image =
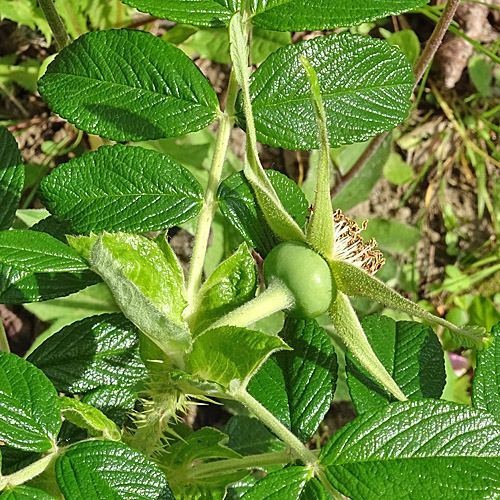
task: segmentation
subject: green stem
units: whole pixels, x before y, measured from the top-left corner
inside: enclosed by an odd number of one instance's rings
[[[230,312],[211,325],[209,329],[225,326],[229,326],[245,327],[276,312],[292,307],[295,301],[292,292],[278,280],[273,280],[264,292],[248,302]]]
[[[59,51],[69,44],[71,41],[67,32],[64,26],[63,22],[56,9],[53,0],[39,0],[39,4],[42,10],[53,33],[56,45],[57,50]]]
[[[11,486],[15,486],[23,484],[45,471],[52,461],[59,455],[59,451],[55,451],[48,454],[42,458],[36,461],[24,468],[12,474],[5,476],[0,476],[0,491],[6,487]]]
[[[0,317],[0,351],[2,351],[6,353],[11,353],[10,348],[8,340],[5,329],[3,325],[3,323]]]
[[[217,207],[216,193],[220,183],[222,172],[229,141],[230,133],[234,123],[234,109],[238,87],[234,72],[231,72],[226,101],[226,111],[220,116],[218,135],[203,204],[197,222],[196,233],[188,279],[187,292],[189,307],[186,313],[188,317],[196,309],[203,270],[203,266],[208,244],[210,230],[214,214]]]
[[[317,456],[310,450],[287,428],[270,412],[245,390],[242,387],[231,394],[233,398],[241,403],[249,410],[277,436],[286,444],[289,451],[292,455],[292,459],[300,459],[305,465],[317,467]]]
[[[225,474],[248,469],[256,469],[279,464],[288,464],[291,458],[289,453],[286,449],[279,451],[247,456],[240,458],[221,460],[201,464],[193,468],[189,471],[188,480],[193,479],[210,478],[217,475]],[[169,480],[169,485],[173,482]]]

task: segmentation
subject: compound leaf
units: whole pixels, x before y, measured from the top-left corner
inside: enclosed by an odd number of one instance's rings
[[[328,336],[315,320],[298,320],[288,317],[280,336],[293,350],[274,354],[251,380],[248,386],[248,392],[271,412],[277,418],[304,442],[308,441],[316,430],[330,406],[334,394],[337,375],[337,364],[335,352]]]
[[[332,29],[337,27],[358,25],[365,22],[415,9],[426,4],[429,0],[366,0],[362,2],[355,0],[316,0],[312,9],[309,0],[257,0],[254,10],[256,14],[252,21],[258,26],[268,29],[284,31],[299,31]]]
[[[120,313],[95,316],[81,320],[65,327],[44,342],[27,358],[46,374],[59,391],[67,393],[83,393],[104,385],[132,386],[138,381],[145,377],[145,368],[138,353],[139,341],[137,328]]]
[[[306,73],[300,61],[300,55],[304,56],[317,72],[326,117],[329,140],[332,147],[365,140],[378,133],[391,129],[407,116],[414,79],[411,67],[402,53],[384,41],[347,33],[319,37],[282,48],[271,54],[252,76],[250,90],[253,111],[258,140],[269,145],[291,149],[317,149],[319,132]],[[244,126],[243,114],[239,100],[239,122]]]
[[[167,156],[156,152],[138,147],[117,145],[102,147],[97,151],[86,154],[54,169],[51,174],[42,182],[41,189],[43,202],[56,218],[68,224],[72,232],[82,234],[119,231],[140,232],[162,230],[182,223],[197,215],[201,207],[203,196],[202,188],[189,171]]]
[[[163,474],[154,462],[138,452],[119,442],[101,441],[80,442],[70,447],[65,453],[56,460],[56,478],[60,488],[67,500],[117,500],[123,498],[130,500],[175,500]]]
[[[500,494],[500,423],[489,414],[463,405],[436,400],[421,400],[394,403],[375,411],[368,411],[338,431],[322,450],[319,458],[332,485],[346,496],[360,500],[379,500],[383,498],[423,498],[431,500],[453,500],[457,498],[494,498]]]
[[[275,246],[281,241],[270,228],[258,204],[254,191],[242,172],[238,172],[232,175],[222,182],[218,191],[219,208],[224,215],[240,233],[247,242],[251,246],[263,257]],[[267,170],[266,173],[284,207],[301,228],[305,226],[308,210],[308,202],[303,193],[296,183],[284,175],[272,170]]]
[[[14,354],[7,354],[0,351],[0,440],[5,444],[25,451],[42,452],[49,450],[53,447],[62,422],[56,390],[48,378],[37,368],[27,361]]]
[[[410,399],[433,398],[439,398],[443,391],[446,380],[443,350],[437,337],[430,327],[424,324],[408,321],[401,321],[397,322],[386,316],[373,315],[362,319],[362,325],[366,335],[376,355],[406,396]],[[347,380],[351,397],[359,414],[369,410],[375,409],[394,400],[373,378],[348,351],[346,357],[346,366]]]
[[[17,304],[49,299],[70,294],[100,281],[99,277],[89,270],[89,266],[84,259],[64,243],[45,233],[27,230],[0,231],[0,303]]]
[[[22,159],[16,141],[7,128],[0,126],[0,205],[2,209],[0,212],[0,230],[5,230],[10,228],[14,219],[16,211],[18,207],[24,182],[24,169],[22,163]]]
[[[218,103],[216,94],[206,79],[191,60],[179,49],[143,31],[122,29],[87,33],[62,50],[51,64],[39,82],[39,92],[54,111],[84,131],[118,141],[133,140],[145,140],[176,136],[202,129],[214,121],[217,115]]]

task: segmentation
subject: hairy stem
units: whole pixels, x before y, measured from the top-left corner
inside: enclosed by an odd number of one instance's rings
[[[285,443],[293,459],[300,459],[305,465],[316,466],[317,462],[317,456],[310,450],[287,428],[270,412],[245,390],[242,388],[237,390],[232,394],[233,398],[241,403],[249,410],[277,436]]]
[[[460,3],[460,0],[448,0],[439,21],[435,27],[423,50],[421,55],[417,61],[414,68],[415,81],[414,90],[417,86],[440,45]],[[374,137],[369,144],[363,153],[351,168],[348,173],[339,180],[331,191],[331,197],[334,198],[349,181],[356,176],[382,143],[389,132],[385,132]]]
[[[211,478],[217,475],[225,474],[248,469],[256,469],[268,466],[283,464],[288,464],[290,461],[290,454],[286,449],[279,451],[247,456],[240,458],[228,459],[215,461],[201,464],[196,466],[189,471],[188,480],[192,479]],[[169,485],[174,481],[169,479]]]
[[[53,33],[56,46],[57,50],[59,51],[69,44],[71,41],[61,18],[57,12],[53,0],[39,0],[39,4],[50,27]]]
[[[278,280],[273,280],[263,293],[246,303],[230,312],[211,325],[210,329],[223,326],[230,326],[245,327],[276,312],[292,307],[295,301],[292,292]]]
[[[208,244],[210,230],[214,214],[217,207],[216,194],[220,183],[222,171],[229,142],[230,133],[234,123],[234,108],[238,87],[234,72],[231,72],[226,102],[226,109],[219,119],[219,128],[217,140],[202,208],[199,215],[196,229],[196,233],[188,279],[187,290],[187,297],[189,305],[186,315],[189,316],[196,308],[203,270],[203,266]]]
[[[57,450],[50,453],[38,460],[32,463],[26,467],[12,474],[4,476],[0,476],[0,491],[8,486],[14,486],[21,485],[39,475],[47,469],[53,460],[57,458],[59,453]]]
[[[8,340],[5,329],[2,321],[0,317],[0,351],[6,352],[7,353],[11,353],[10,348]]]

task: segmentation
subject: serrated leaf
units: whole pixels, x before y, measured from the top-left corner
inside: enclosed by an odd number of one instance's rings
[[[320,462],[333,486],[346,496],[362,500],[379,500],[383,498],[424,498],[430,500],[454,500],[458,498],[482,499],[494,498],[500,494],[500,481],[498,473],[500,465],[500,424],[489,414],[466,406],[442,401],[426,400],[394,403],[379,410],[367,412],[338,431],[321,451]]]
[[[305,71],[300,61],[301,54],[316,68],[326,115],[329,140],[332,147],[365,140],[378,133],[391,129],[406,118],[410,105],[410,98],[414,82],[413,73],[403,54],[396,48],[389,46],[387,42],[362,36],[344,33],[320,37],[282,48],[271,54],[251,77],[250,93],[258,140],[269,145],[291,149],[316,149],[318,145],[319,130],[315,117],[314,108]],[[243,116],[239,100],[239,121],[243,124]]]
[[[257,277],[254,260],[246,244],[242,244],[235,253],[219,265],[203,284],[199,293],[199,304],[196,309],[196,315],[189,321],[194,327],[195,334],[207,329],[213,323],[224,315],[240,306],[255,296]]]
[[[193,347],[188,359],[188,363],[190,367],[190,373],[203,379],[217,383],[228,389],[232,381],[239,381],[244,388],[253,374],[258,370],[261,365],[274,351],[287,348],[286,344],[278,337],[270,336],[260,332],[232,326],[223,326],[203,333],[194,340]]]
[[[130,500],[175,500],[163,474],[154,462],[138,452],[119,442],[99,441],[79,443],[70,447],[65,454],[59,457],[56,462],[56,478],[60,488],[67,500],[117,500],[123,498]]]
[[[122,233],[106,233],[96,238],[92,236],[88,238],[75,238],[69,242],[89,252],[88,258],[94,271],[100,275],[112,291],[116,301],[125,315],[146,335],[154,342],[179,366],[183,366],[183,359],[191,344],[191,335],[184,321],[182,314],[187,304],[183,289],[179,288],[179,269],[177,263],[173,262],[171,256],[165,254],[166,249],[161,247],[155,242],[137,235]]]
[[[124,3],[136,8],[142,12],[146,12],[156,17],[164,18],[181,23],[217,28],[228,24],[232,15],[239,6],[239,0],[169,0],[167,3],[162,0],[125,0]]]
[[[96,316],[82,320],[65,327],[42,344],[27,358],[46,374],[59,391],[67,393],[83,393],[104,385],[112,385],[131,386],[145,377],[145,368],[138,354],[138,329],[120,313]]]
[[[258,205],[256,197],[250,184],[241,171],[232,175],[221,183],[217,194],[220,210],[239,232],[250,246],[254,247],[261,256],[265,257],[269,251],[281,241],[271,230],[261,210]],[[289,178],[273,170],[267,170],[266,173],[284,207],[302,229],[305,225],[308,211],[308,202],[300,188]]]
[[[7,128],[0,126],[0,204],[2,207],[0,214],[0,230],[5,230],[10,228],[14,219],[16,211],[18,207],[24,182],[24,170],[21,155],[18,148],[17,142]]]
[[[264,424],[257,419],[243,415],[235,415],[224,426],[222,430],[229,438],[227,446],[243,456],[255,454],[272,452],[282,450],[286,447],[284,443],[274,436],[267,428]]]
[[[500,373],[500,323],[492,328],[493,341],[486,351],[477,354],[477,363],[472,383],[472,399],[473,407],[477,409],[487,411],[495,417],[500,420],[500,385],[498,381],[498,376]]]
[[[62,396],[59,400],[59,405],[65,420],[79,427],[88,431],[91,436],[101,436],[108,440],[119,441],[121,438],[121,433],[115,423],[107,417],[99,410],[90,405],[76,399]]]
[[[39,92],[53,111],[85,131],[118,141],[133,140],[144,140],[176,136],[202,129],[214,121],[217,115],[218,101],[214,90],[192,61],[179,49],[145,32],[136,30],[111,30],[85,34],[60,52],[39,82]]]
[[[280,336],[294,351],[275,353],[251,380],[248,386],[248,392],[264,406],[299,438],[304,442],[308,441],[316,430],[329,408],[334,395],[337,376],[337,365],[335,352],[328,336],[315,320],[297,320],[288,317]]]
[[[33,30],[40,30],[46,39],[49,47],[52,39],[52,32],[46,20],[41,8],[37,6],[37,2],[34,0],[23,0],[14,2],[11,0],[0,0],[0,19],[8,18],[18,24],[27,26]]]
[[[37,368],[27,361],[13,354],[0,353],[0,439],[3,443],[25,451],[42,452],[49,450],[55,445],[55,440],[61,426],[61,417],[55,388],[45,375]]]
[[[247,475],[245,471],[239,471],[222,474],[197,476],[196,471],[196,464],[211,462],[215,459],[233,459],[242,457],[239,453],[227,447],[228,436],[215,428],[205,427],[200,430],[190,434],[168,447],[159,459],[162,468],[165,472],[168,480],[176,499],[181,500],[222,499],[227,485]]]
[[[326,500],[327,497],[323,488],[317,479],[311,477],[311,470],[305,467],[293,466],[272,473],[259,481],[245,494],[240,498],[243,500]]]
[[[283,31],[299,31],[332,29],[337,27],[357,25],[380,18],[398,14],[406,11],[413,10],[426,4],[428,0],[367,0],[360,2],[353,0],[345,0],[341,3],[337,0],[316,0],[313,9],[307,0],[257,0],[253,10],[257,15],[251,20],[257,25],[267,29],[273,29]]]
[[[110,419],[116,423],[120,427],[126,424],[127,416],[134,408],[135,402],[137,399],[137,394],[129,388],[121,386],[101,386],[89,392],[82,398],[82,402],[89,404],[98,409]]]
[[[201,208],[203,197],[202,188],[189,171],[167,156],[138,147],[116,145],[102,147],[98,150],[74,159],[54,170],[41,184],[42,201],[56,218],[67,224],[73,233],[87,234],[92,231],[96,233],[121,231],[138,232],[161,230],[180,224],[196,216]]]
[[[26,230],[0,231],[0,302],[14,304],[50,299],[55,297],[67,295],[100,281],[99,277],[90,271],[87,263],[73,250],[58,240],[44,233]]]
[[[57,500],[53,496],[41,490],[33,488],[23,485],[19,485],[12,489],[7,490],[3,492],[0,496],[0,500]]]
[[[425,324],[408,321],[401,321],[397,322],[386,316],[373,315],[363,319],[361,323],[368,339],[376,355],[405,395],[410,399],[433,398],[440,398],[446,382],[443,351],[438,339],[432,329]],[[351,397],[354,403],[358,414],[378,408],[396,399],[386,393],[383,389],[348,351],[346,358],[346,366],[347,378]]]

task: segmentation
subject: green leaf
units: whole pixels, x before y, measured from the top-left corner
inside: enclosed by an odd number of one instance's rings
[[[118,231],[141,232],[165,229],[182,223],[197,215],[201,207],[203,196],[202,187],[185,168],[167,156],[142,148],[117,145],[102,147],[98,150],[74,159],[52,171],[51,175],[44,179],[41,185],[42,198],[43,202],[56,218],[68,224],[72,232],[87,234],[92,231],[97,233],[105,231],[112,232]]]
[[[11,0],[0,0],[0,10],[2,19],[6,18],[11,20],[18,24],[27,26],[33,30],[40,30],[46,39],[49,46],[52,39],[52,32],[46,20],[42,10],[37,6],[37,2],[34,0],[19,0],[14,2]]]
[[[137,399],[137,394],[129,388],[121,386],[101,386],[89,392],[82,398],[82,402],[89,404],[98,409],[105,415],[120,427],[126,424],[128,414],[134,409],[135,402]]]
[[[467,311],[469,316],[470,323],[485,327],[489,332],[500,320],[500,311],[495,306],[489,298],[479,295],[475,295]]]
[[[173,262],[172,257],[165,254],[165,247],[161,248],[157,243],[137,235],[122,233],[109,234],[105,233],[97,238],[90,250],[89,260],[93,270],[99,274],[111,289],[116,301],[126,316],[145,334],[154,342],[176,363],[182,366],[184,354],[189,350],[191,343],[191,335],[185,326],[182,314],[187,304],[184,298],[184,290],[179,288],[179,265]],[[81,238],[74,243],[79,244],[79,240],[86,241]],[[88,241],[93,242],[92,236]]]
[[[22,164],[22,159],[16,141],[7,128],[0,126],[0,203],[2,207],[0,214],[0,230],[5,230],[10,228],[14,219],[16,211],[18,207],[24,182],[24,168]]]
[[[39,92],[48,104],[57,114],[73,123],[84,131],[119,141],[153,139],[176,136],[202,129],[214,121],[217,115],[218,101],[215,92],[193,62],[179,49],[145,32],[136,30],[111,30],[85,34],[60,52],[39,82]]]
[[[65,327],[42,344],[27,358],[46,374],[59,391],[67,393],[83,393],[104,385],[131,386],[145,377],[145,369],[138,353],[138,332],[135,326],[121,314],[106,314],[82,320]]]
[[[382,175],[385,162],[386,162],[391,150],[392,137],[389,135],[365,164],[353,178],[347,182],[338,195],[332,201],[333,208],[345,211],[349,210],[358,204],[368,199],[373,188]],[[356,150],[356,157],[352,158],[350,168],[369,144],[364,144],[354,144],[346,147],[339,155],[339,163],[344,175],[351,169],[342,168],[341,159],[348,150]]]
[[[308,441],[316,430],[329,408],[334,395],[337,376],[337,367],[336,356],[330,339],[314,319],[302,321],[288,317],[280,336],[294,351],[275,353],[251,380],[248,386],[248,392],[264,406],[287,427],[304,442]]]
[[[174,500],[173,496],[163,474],[154,462],[138,452],[119,442],[99,441],[79,443],[70,447],[56,462],[56,479],[66,500],[116,500],[124,498],[128,500]]]
[[[61,417],[55,388],[45,375],[37,368],[27,361],[13,354],[0,353],[0,439],[3,443],[25,451],[42,452],[49,450],[55,445],[55,440],[61,426]]]
[[[121,433],[115,423],[107,417],[99,410],[79,400],[67,397],[61,397],[59,400],[59,405],[62,411],[62,414],[65,420],[79,427],[88,431],[91,436],[103,437],[108,440],[119,441],[121,438]]]
[[[405,29],[391,34],[387,39],[388,43],[393,46],[397,45],[406,56],[411,65],[414,66],[420,54],[420,42],[418,37],[414,31],[410,29]]]
[[[67,295],[99,281],[99,277],[90,271],[87,263],[73,250],[63,243],[47,234],[28,230],[0,231],[0,302],[14,304],[50,299],[55,297]]]
[[[363,239],[367,241],[372,238],[376,238],[379,247],[385,250],[397,253],[404,253],[413,249],[417,243],[421,240],[422,236],[421,232],[417,228],[395,221],[391,221],[379,217],[370,219],[366,227],[363,231]]]
[[[433,398],[440,398],[446,382],[443,351],[438,339],[430,327],[420,323],[405,321],[396,322],[386,316],[373,315],[362,319],[362,325],[368,339],[376,355],[406,396],[410,399]],[[347,378],[351,397],[354,403],[358,414],[374,409],[395,400],[385,392],[352,355],[348,352],[346,358],[346,366]]]
[[[311,477],[312,473],[309,468],[296,466],[292,466],[269,474],[263,479],[259,481],[245,494],[240,499],[245,500],[325,500],[330,497],[327,497],[323,488],[317,479]]]
[[[479,410],[483,410],[488,412],[500,421],[500,384],[497,379],[500,373],[500,341],[498,340],[500,336],[500,323],[492,328],[493,341],[487,350],[477,355],[477,363],[472,384],[472,399],[473,407]]]
[[[148,13],[155,17],[164,18],[181,23],[217,28],[228,24],[232,15],[239,6],[239,1],[235,0],[169,0],[167,3],[162,0],[125,0],[124,3],[136,8],[142,12]]]
[[[250,90],[253,111],[258,140],[266,144],[291,149],[313,149],[318,147],[319,130],[314,114],[314,109],[305,71],[300,61],[301,54],[316,68],[327,120],[329,140],[332,147],[365,140],[376,134],[390,129],[402,121],[407,116],[414,79],[411,69],[403,54],[383,41],[347,33],[319,37],[283,48],[271,54],[252,76]],[[239,101],[239,119],[242,124],[241,100]]]
[[[360,2],[353,0],[345,0],[342,4],[337,0],[316,0],[313,9],[307,0],[256,0],[253,10],[257,15],[251,20],[257,25],[267,29],[274,29],[282,31],[299,31],[332,29],[337,27],[358,25],[370,21],[418,8],[426,4],[428,0],[371,0]]]
[[[493,61],[487,59],[481,55],[476,55],[469,59],[468,66],[469,76],[480,95],[488,97],[492,95],[493,65]]]
[[[12,489],[7,490],[3,492],[0,496],[0,500],[57,500],[53,496],[41,490],[33,488],[24,485],[20,485]]]
[[[217,195],[220,209],[224,215],[240,233],[250,246],[254,247],[261,256],[265,257],[269,251],[281,241],[271,230],[257,202],[254,191],[241,171],[232,175],[221,183]],[[291,179],[273,170],[267,170],[266,173],[284,207],[302,229],[305,225],[308,210],[308,203],[302,191]]]
[[[188,359],[190,371],[193,375],[219,384],[229,390],[232,381],[239,382],[244,389],[249,380],[262,364],[274,351],[287,348],[286,344],[278,337],[270,336],[260,332],[232,326],[224,326],[206,332],[196,338],[193,344],[193,348]]]
[[[223,500],[226,486],[248,475],[247,471],[241,471],[212,475],[196,475],[196,465],[213,461],[215,459],[230,459],[241,458],[238,453],[227,447],[228,436],[216,429],[209,427],[205,427],[200,430],[184,437],[168,447],[158,460],[166,474],[169,484],[177,500]]]
[[[282,450],[286,447],[284,443],[274,436],[267,428],[264,424],[255,418],[242,415],[235,415],[224,426],[222,431],[230,437],[227,446],[243,456],[277,451]]]
[[[466,406],[441,401],[426,400],[394,403],[377,411],[367,412],[338,431],[322,450],[320,460],[332,485],[346,496],[360,500],[372,500],[406,498],[423,498],[430,500],[454,500],[458,498],[482,499],[497,497],[500,492],[498,469],[500,465],[500,424],[489,414]]]
[[[246,244],[242,244],[236,252],[218,266],[201,287],[199,294],[199,304],[196,309],[194,318],[190,319],[190,324],[194,325],[193,330],[195,334],[205,330],[218,319],[240,306],[254,297],[257,283],[257,277],[254,260]]]
[[[390,154],[388,161],[384,164],[384,174],[387,180],[396,185],[402,185],[410,183],[412,181],[414,174],[412,167],[408,163],[403,160],[399,154],[394,152]]]

